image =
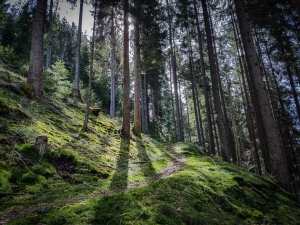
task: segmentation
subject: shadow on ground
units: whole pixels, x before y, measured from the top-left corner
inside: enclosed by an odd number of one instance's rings
[[[128,175],[129,161],[130,143],[130,139],[126,139],[122,138],[121,141],[119,154],[116,165],[116,170],[112,178],[110,186],[110,190],[122,188],[126,187],[128,183]]]

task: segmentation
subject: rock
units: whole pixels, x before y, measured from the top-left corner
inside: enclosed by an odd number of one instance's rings
[[[36,142],[35,145],[37,149],[39,154],[41,157],[46,153],[48,146],[48,137],[46,136],[39,136],[36,138]]]

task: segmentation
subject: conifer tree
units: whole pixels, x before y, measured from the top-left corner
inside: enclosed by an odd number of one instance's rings
[[[47,0],[38,0],[37,3],[36,9],[34,17],[34,22],[32,36],[32,40],[30,56],[30,62],[27,83],[33,86],[33,92],[31,93],[31,97],[36,99],[40,99],[42,97],[43,93],[43,81],[42,77],[43,69],[43,34],[44,29],[45,17],[47,5]]]

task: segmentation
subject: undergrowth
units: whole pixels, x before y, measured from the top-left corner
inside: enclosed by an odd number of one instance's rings
[[[88,133],[82,130],[85,108],[84,104],[66,94],[57,93],[45,92],[43,100],[33,101],[27,98],[24,78],[10,72],[0,70],[0,202],[0,224],[10,212],[20,212],[32,208],[33,210],[21,217],[9,218],[8,224],[160,224],[300,224],[300,208],[292,196],[284,191],[270,179],[259,177],[247,171],[224,162],[220,158],[204,156],[196,146],[184,143],[170,144],[160,142],[144,134],[139,138],[134,136],[129,140],[122,138],[119,133],[120,120],[109,118],[102,113],[98,116],[90,115]],[[176,153],[189,159],[182,170],[170,176],[130,189],[125,189],[128,185],[150,179],[172,163],[171,153]],[[41,157],[37,152],[35,145],[36,136],[48,136],[48,152]]]

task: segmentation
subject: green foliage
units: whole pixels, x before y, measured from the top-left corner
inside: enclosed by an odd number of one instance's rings
[[[21,182],[34,184],[35,183],[38,181],[38,177],[37,175],[30,172],[23,174],[20,180]]]
[[[59,60],[54,64],[52,65],[50,69],[48,69],[44,75],[44,81],[45,89],[54,93],[58,93],[64,96],[66,96],[70,93],[72,85],[68,79],[69,75],[69,71],[65,68],[65,65],[63,61]]]
[[[5,170],[0,170],[0,192],[11,192],[11,186],[9,180],[10,176],[11,178],[11,173]]]
[[[5,65],[11,66],[11,63],[16,59],[16,55],[13,48],[9,46],[3,47],[5,46],[0,45],[0,61],[1,63],[5,63]]]
[[[21,91],[22,89],[26,95],[29,96],[30,96],[30,94],[34,91],[34,87],[30,84],[26,83],[28,82],[23,82],[25,83],[22,83],[20,89],[21,87]]]
[[[19,69],[18,72],[19,74],[25,77],[27,77],[29,69],[29,64],[27,63],[23,64],[22,64]]]
[[[35,145],[28,143],[26,143],[15,147],[15,150],[19,152],[26,158],[34,159],[38,159],[39,157],[38,152],[37,154],[37,150],[35,146]]]

